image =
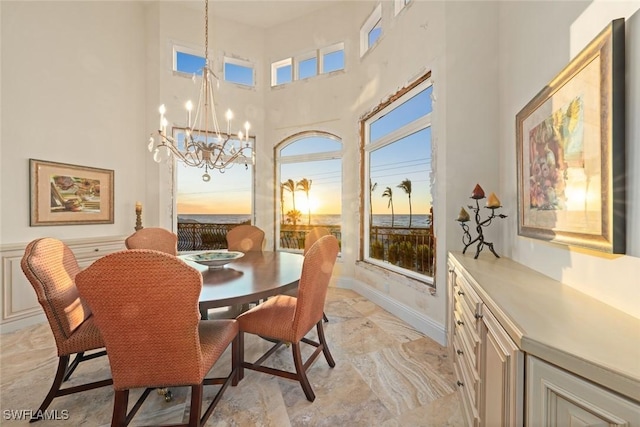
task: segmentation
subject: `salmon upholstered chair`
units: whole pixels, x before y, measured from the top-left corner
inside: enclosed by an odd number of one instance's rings
[[[189,423],[180,425],[199,426],[204,424],[221,398],[229,384],[236,385],[238,380],[238,323],[234,320],[200,320],[198,301],[202,286],[202,275],[177,257],[154,250],[125,250],[108,255],[98,260],[77,275],[76,282],[80,293],[92,308],[96,322],[104,338],[112,373],[115,393],[112,426],[123,426],[129,423],[153,388],[191,386]],[[229,345],[232,344],[230,373],[226,377],[206,378],[207,374]],[[203,385],[221,385],[209,406],[202,413]],[[129,390],[138,388],[146,389],[128,414]]]
[[[322,237],[310,248],[304,259],[297,298],[286,295],[279,295],[269,299],[237,317],[240,328],[240,360],[239,379],[243,378],[245,368],[299,381],[308,400],[313,402],[315,395],[305,372],[322,351],[330,367],[335,367],[335,362],[331,355],[325,339],[322,319],[324,302],[339,248],[337,238],[331,235]],[[267,352],[254,363],[244,361],[244,333],[254,334],[276,342]],[[291,343],[296,373],[281,370],[261,365],[284,343]],[[305,363],[303,362],[301,352],[301,342],[316,347]],[[305,337],[315,325],[319,341],[313,341]]]
[[[265,240],[265,234],[263,230],[253,225],[244,224],[235,227],[228,231],[226,235],[228,250],[233,251],[247,252],[252,251],[262,251]]]
[[[327,228],[321,227],[315,227],[305,236],[304,249],[303,254],[305,255],[314,243],[321,237],[332,234]],[[286,294],[293,296],[297,296],[297,288],[296,288]],[[323,319],[325,323],[329,321],[325,313],[323,311]]]
[[[304,248],[303,254],[307,255],[306,254],[313,244],[321,237],[331,234],[327,228],[321,227],[315,227],[309,231],[305,237]]]
[[[151,249],[167,253],[176,256],[177,254],[177,243],[178,239],[176,234],[164,228],[143,228],[130,235],[125,241],[125,246],[129,249]]]
[[[21,268],[37,294],[38,301],[43,309],[54,337],[59,358],[57,372],[49,391],[36,413],[36,417],[42,415],[54,398],[112,384],[111,379],[87,383],[61,389],[62,384],[68,380],[80,362],[105,355],[104,344],[101,334],[94,322],[94,318],[88,305],[79,295],[75,282],[75,277],[81,270],[73,253],[69,247],[59,240],[51,238],[40,238],[29,243],[21,261]],[[85,351],[100,350],[86,355]],[[71,357],[76,355],[71,363]]]

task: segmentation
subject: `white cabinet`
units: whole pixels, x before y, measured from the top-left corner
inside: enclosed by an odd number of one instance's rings
[[[450,253],[448,260],[448,329],[449,346],[454,362],[454,373],[467,425],[488,427],[511,426],[543,427],[612,426],[640,427],[640,320],[511,260],[482,254],[478,259],[458,253]]]
[[[458,269],[450,264],[449,272],[452,303],[451,320],[453,327],[452,345],[454,360],[454,372],[467,424],[471,426],[503,426],[522,425],[523,377],[523,355]]]
[[[611,426],[640,427],[640,404],[614,394],[607,390],[570,373],[545,362],[531,355],[527,360],[527,369],[528,377],[527,386],[528,404],[527,425],[531,427],[541,425],[552,427],[575,426]]]
[[[44,315],[35,293],[31,285],[23,274],[20,264],[27,244],[16,244],[0,246],[2,275],[2,291],[0,295],[1,317],[0,321],[1,333],[13,331],[29,325],[45,321]],[[76,257],[80,267],[85,268],[97,259],[110,253],[125,249],[124,242],[124,237],[109,237],[105,238],[79,239],[65,242],[71,249]]]

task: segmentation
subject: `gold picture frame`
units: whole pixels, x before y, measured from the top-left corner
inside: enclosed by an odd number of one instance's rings
[[[68,225],[93,224],[114,224],[114,171],[112,170],[61,163],[30,159],[30,226]]]
[[[518,202],[518,235],[617,254],[626,253],[625,137],[625,19],[615,19],[592,41],[546,86],[516,115]]]

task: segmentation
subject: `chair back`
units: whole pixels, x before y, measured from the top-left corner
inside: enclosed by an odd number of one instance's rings
[[[96,324],[102,333],[109,358],[115,390],[143,387],[162,387],[170,385],[193,385],[201,383],[205,375],[198,331],[200,317],[198,301],[202,286],[202,275],[175,256],[152,250],[125,250],[108,255],[96,261],[76,276],[76,282],[80,293],[92,308]]]
[[[316,227],[308,232],[305,237],[304,250],[303,254],[307,255],[306,254],[313,244],[321,237],[332,234],[327,228],[321,227]]]
[[[308,331],[322,319],[326,295],[339,249],[338,239],[331,234],[318,239],[305,255],[298,287],[298,293],[293,328],[297,339],[301,339]]]
[[[125,246],[129,249],[148,249],[160,251],[175,256],[177,255],[177,243],[178,239],[176,234],[164,228],[143,228],[130,235],[125,241]]]
[[[254,251],[262,251],[265,239],[265,234],[263,230],[253,225],[243,224],[233,228],[227,232],[226,237],[228,250],[245,252]]]
[[[73,253],[69,247],[61,241],[53,238],[40,238],[29,243],[26,248],[21,263],[22,270],[36,292],[38,300],[44,311],[54,336],[59,353],[67,340],[85,320],[91,316],[91,311],[88,305],[80,296],[75,283],[76,276],[81,270]]]

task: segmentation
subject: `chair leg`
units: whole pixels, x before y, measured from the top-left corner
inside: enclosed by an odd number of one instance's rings
[[[232,364],[231,368],[233,373],[232,386],[237,386],[240,380],[239,370],[241,366],[240,351],[240,345],[242,344],[240,338],[242,332],[238,332],[238,334],[232,342]]]
[[[64,380],[67,369],[69,363],[70,357],[69,355],[59,356],[59,361],[57,370],[56,375],[49,391],[36,413],[41,414],[46,410],[52,401],[57,395]],[[33,422],[39,420],[39,418],[35,418],[30,421]]]
[[[237,376],[237,382],[241,381],[244,377],[244,332],[240,331],[237,337],[237,360],[238,362],[236,378]],[[233,353],[233,343],[232,345],[232,355]]]
[[[320,345],[322,345],[323,353],[330,367],[335,367],[335,362],[329,350],[324,333],[322,321],[317,323],[317,329],[318,337]]]
[[[329,322],[329,320],[325,313],[323,311],[323,320],[325,323]]]
[[[200,418],[202,409],[203,389],[203,383],[198,385],[193,385],[191,388],[191,400],[189,422],[188,426],[193,427],[200,426]]]
[[[114,406],[111,427],[122,427],[127,425],[127,412],[128,402],[129,390],[115,390],[114,397]]]
[[[309,381],[306,375],[305,367],[301,357],[300,342],[292,343],[292,348],[293,356],[297,377],[302,387],[306,397],[309,401],[313,402],[315,399],[315,395],[313,391]]]

